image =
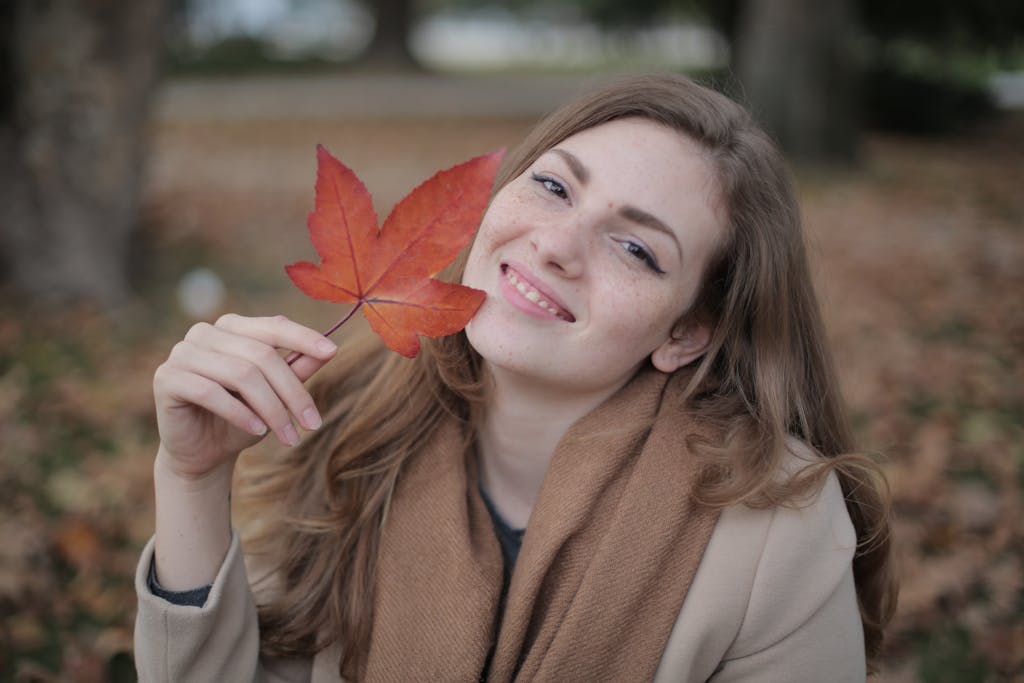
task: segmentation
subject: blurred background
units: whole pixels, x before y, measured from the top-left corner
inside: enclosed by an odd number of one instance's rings
[[[132,681],[133,567],[152,529],[151,468],[156,442],[150,383],[153,371],[191,324],[229,310],[255,315],[284,313],[315,328],[326,329],[343,311],[300,295],[285,277],[283,265],[313,256],[303,222],[313,200],[316,143],[323,143],[365,180],[381,213],[435,170],[501,146],[512,146],[540,115],[586,87],[625,71],[686,72],[746,103],[787,150],[797,175],[823,307],[860,442],[884,456],[894,493],[902,595],[880,681],[967,682],[1024,681],[1024,426],[1024,305],[1024,3],[1012,0],[382,0],[9,0],[0,4],[0,537],[0,681]]]

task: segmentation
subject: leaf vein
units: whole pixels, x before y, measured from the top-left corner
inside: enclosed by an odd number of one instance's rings
[[[425,310],[463,311],[468,307],[464,305],[457,305],[443,306],[437,303],[425,304],[400,300],[375,298],[364,300],[368,305],[374,303],[396,305]],[[382,315],[378,311],[378,315]]]
[[[348,293],[353,296],[361,297],[364,291],[360,283],[360,274],[359,265],[356,258],[356,250],[352,239],[351,228],[349,223],[345,206],[336,180],[332,178],[332,187],[344,227],[345,237],[349,246],[349,253],[352,263],[358,293]]]
[[[374,282],[364,291],[368,292],[371,291],[400,263],[406,260],[406,256],[412,249],[416,245],[425,239],[432,231],[433,227],[452,207],[457,205],[459,200],[463,197],[464,193],[461,189],[452,198],[444,208],[438,211],[434,218],[427,224],[423,226],[416,238],[410,241],[402,250],[395,254],[394,258],[388,266]]]

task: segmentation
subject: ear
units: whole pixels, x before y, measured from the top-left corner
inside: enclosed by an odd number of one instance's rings
[[[651,353],[652,364],[659,370],[666,373],[670,373],[688,364],[703,354],[709,345],[712,331],[708,325],[691,323],[683,327],[678,327],[672,331],[670,337]]]

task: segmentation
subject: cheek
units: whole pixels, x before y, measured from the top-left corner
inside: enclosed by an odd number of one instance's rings
[[[486,270],[487,254],[487,241],[482,229],[478,233],[470,249],[462,275],[461,280],[461,284],[475,288],[484,289],[484,274]]]
[[[509,210],[505,201],[500,203],[496,199],[484,214],[473,248],[473,252],[487,253],[509,239],[509,235],[515,232],[515,213]]]
[[[463,284],[472,285],[474,281],[478,279],[490,254],[492,254],[499,242],[500,231],[498,227],[500,223],[496,220],[497,214],[491,206],[485,214],[470,249],[462,279]]]
[[[614,301],[614,305],[604,308],[609,316],[608,324],[611,334],[620,339],[629,339],[642,346],[657,345],[666,339],[683,310],[684,306],[677,296],[678,290],[667,287],[650,288],[650,282],[647,287],[626,283],[609,285],[601,296],[608,302]]]

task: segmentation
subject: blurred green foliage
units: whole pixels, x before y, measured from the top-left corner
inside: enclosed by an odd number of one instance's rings
[[[989,680],[990,672],[983,658],[979,657],[973,649],[969,632],[959,625],[947,624],[938,630],[920,634],[917,639],[921,657],[918,667],[919,680],[923,683],[984,683]]]
[[[962,131],[995,112],[987,81],[996,69],[1024,68],[1024,3],[1005,0],[946,0],[926,1],[851,0],[860,31],[863,72],[861,99],[864,123],[870,128],[930,135]],[[585,19],[611,30],[656,24],[670,16],[690,17],[713,25],[731,41],[741,39],[738,28],[742,13],[754,0],[467,0],[408,0],[412,10],[423,16],[442,11],[470,11],[491,8],[526,17],[540,17],[556,21]],[[322,71],[344,66],[314,53],[281,58],[258,36],[232,36],[203,49],[178,42],[170,49],[169,61],[172,72],[190,74],[235,74],[254,71]],[[180,26],[183,18],[200,0],[174,0],[176,24]],[[363,3],[373,12],[373,3]]]
[[[338,71],[339,64],[314,52],[284,58],[277,56],[265,40],[257,36],[231,36],[202,49],[192,46],[180,44],[167,51],[167,67],[174,75],[202,76],[206,75],[229,76],[256,72],[265,73],[310,73],[324,71]]]
[[[863,77],[863,107],[865,123],[869,128],[917,134],[945,134],[963,131],[995,113],[994,101],[985,79],[961,77],[953,67],[938,65],[918,69],[902,60],[876,59],[866,70]]]

